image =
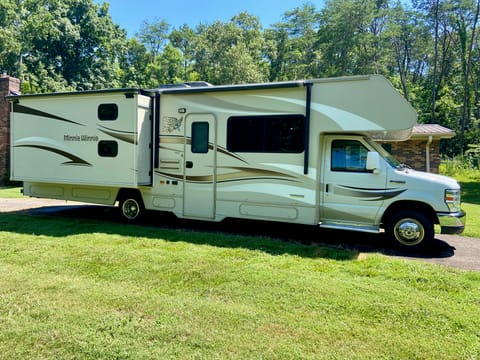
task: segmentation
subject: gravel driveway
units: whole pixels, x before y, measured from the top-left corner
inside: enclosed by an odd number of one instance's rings
[[[465,270],[480,271],[480,239],[453,235],[436,235],[436,241],[431,249],[418,253],[406,253],[397,251],[393,249],[384,248],[382,243],[376,235],[347,232],[335,232],[334,236],[325,236],[321,238],[334,238],[336,243],[328,242],[328,246],[337,246],[358,251],[364,253],[370,253],[379,252],[389,256],[426,261]],[[69,211],[75,210],[80,213],[75,216],[95,217],[95,211],[104,211],[105,207],[90,205],[76,202],[44,199],[26,198],[15,198],[13,199],[0,199],[0,212],[27,212],[33,214],[51,214],[65,216],[69,216]],[[281,228],[273,236],[292,238],[288,235],[281,236],[285,232],[281,224],[276,224],[275,228]],[[304,232],[309,232],[309,228],[304,228]],[[298,236],[298,228],[295,232]],[[300,242],[303,236],[300,235]],[[263,225],[263,229],[268,228]],[[245,227],[244,223],[241,227]]]

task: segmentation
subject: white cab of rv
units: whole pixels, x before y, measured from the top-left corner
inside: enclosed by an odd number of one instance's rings
[[[118,202],[125,219],[135,220],[146,210],[169,211],[182,218],[216,221],[229,217],[317,225],[321,227],[370,232],[385,231],[389,239],[406,248],[418,248],[434,240],[434,225],[439,224],[442,233],[461,233],[465,225],[465,214],[460,207],[460,186],[455,180],[447,177],[415,171],[397,162],[375,140],[407,140],[417,120],[415,111],[383,76],[365,76],[256,84],[221,86],[198,83],[154,89],[123,89],[12,96],[11,133],[11,180],[24,182],[24,194],[28,196],[70,200],[112,205]]]

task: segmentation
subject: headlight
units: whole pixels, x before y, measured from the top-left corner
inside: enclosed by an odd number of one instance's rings
[[[449,208],[450,212],[457,212],[461,210],[461,193],[460,189],[454,189],[456,190],[451,189],[447,189],[445,192],[445,202]]]

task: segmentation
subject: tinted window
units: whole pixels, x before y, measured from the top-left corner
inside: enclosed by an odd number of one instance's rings
[[[98,144],[98,152],[99,156],[104,157],[116,157],[118,154],[118,145],[116,141],[100,141]]]
[[[209,126],[208,122],[193,122],[192,125],[192,140],[191,149],[192,153],[208,153],[209,135]]]
[[[353,140],[335,140],[332,142],[331,157],[331,170],[334,171],[362,172],[366,172],[366,161],[368,153],[368,149],[364,145],[357,141]]]
[[[112,120],[116,120],[118,117],[118,108],[117,104],[100,104],[98,107],[98,119],[101,120],[108,120],[106,121]]]
[[[227,150],[234,152],[252,152],[275,153],[300,153],[304,151],[305,123],[305,117],[302,115],[275,115],[273,116],[245,116],[229,117],[227,127]]]

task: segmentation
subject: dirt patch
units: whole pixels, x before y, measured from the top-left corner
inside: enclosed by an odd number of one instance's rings
[[[76,202],[61,200],[41,199],[35,198],[2,198],[0,201],[0,212],[16,212],[30,209],[47,207],[56,206],[79,205],[83,205],[85,203]]]

